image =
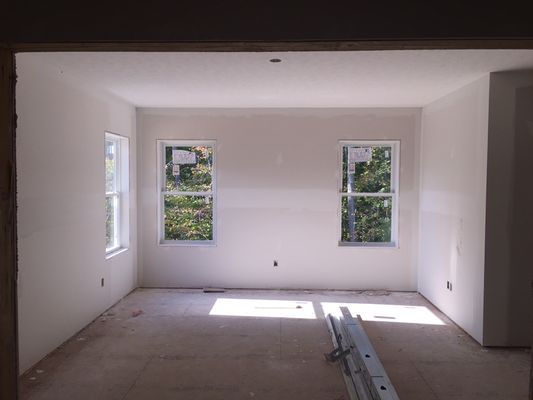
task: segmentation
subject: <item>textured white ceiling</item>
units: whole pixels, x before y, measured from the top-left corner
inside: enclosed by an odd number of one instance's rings
[[[419,51],[305,52],[267,53],[50,53],[22,54],[18,56],[43,65],[47,65],[89,85],[104,89],[139,107],[417,107],[422,106],[490,72],[533,68],[533,50],[425,50]],[[269,63],[270,58],[281,58],[281,63]]]

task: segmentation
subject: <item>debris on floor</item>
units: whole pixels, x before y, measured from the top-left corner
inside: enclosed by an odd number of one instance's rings
[[[480,399],[503,400],[527,398],[530,360],[529,349],[484,349],[418,294],[391,292],[383,297],[345,291],[317,291],[313,294],[295,291],[269,291],[227,290],[226,294],[205,296],[201,289],[191,290],[142,289],[135,291],[110,310],[115,316],[103,315],[107,320],[104,324],[97,319],[23,374],[20,380],[20,400],[52,399],[57,400],[88,399],[95,400],[184,398],[188,400],[199,398],[209,399],[350,400],[343,380],[344,370],[323,360],[322,353],[332,351],[332,336],[324,325],[329,308],[321,308],[322,304],[333,303],[335,315],[342,314],[339,307],[347,303],[355,316],[358,304],[402,305],[427,308],[446,324],[432,324],[426,320],[409,323],[397,323],[384,319],[368,320],[363,324],[368,336],[401,399]],[[208,314],[219,297],[232,300],[220,315]],[[473,376],[483,378],[483,384],[471,384]],[[143,311],[141,318],[131,318],[134,311]],[[314,308],[314,312],[301,318],[310,307],[309,302]],[[384,315],[380,310],[368,316]],[[374,353],[360,352],[364,358]]]
[[[203,288],[203,292],[206,293],[222,293],[226,292],[226,289],[222,288],[218,288],[206,287],[208,288]]]
[[[134,318],[138,317],[139,316],[144,313],[144,311],[140,309],[138,310],[136,310],[132,312],[131,316]]]
[[[390,294],[390,292],[386,290],[370,290],[366,291],[363,291],[362,294],[369,296],[389,296]]]
[[[111,317],[115,316],[115,313],[111,312],[106,312],[101,315],[107,317]]]

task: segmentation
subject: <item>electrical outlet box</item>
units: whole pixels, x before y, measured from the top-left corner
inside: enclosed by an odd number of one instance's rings
[[[276,267],[278,267],[278,261],[276,260],[273,261],[273,266]]]
[[[104,278],[101,278],[101,287],[104,287]]]

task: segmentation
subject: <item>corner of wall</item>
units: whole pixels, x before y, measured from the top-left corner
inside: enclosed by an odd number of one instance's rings
[[[533,223],[533,212],[530,205],[533,200],[533,187],[523,183],[530,179],[530,172],[533,168],[533,141],[531,113],[533,106],[533,71],[509,71],[490,74],[490,111],[488,133],[486,237],[485,260],[485,284],[484,301],[485,317],[483,329],[484,333],[484,344],[490,346],[530,346],[531,312],[530,283],[533,277],[529,263],[525,261],[530,258],[529,250],[533,244],[530,233],[530,228]]]

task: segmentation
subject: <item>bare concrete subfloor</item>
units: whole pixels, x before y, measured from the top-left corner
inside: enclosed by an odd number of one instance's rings
[[[138,289],[124,299],[27,372],[21,378],[21,399],[26,400],[128,400],[205,399],[348,400],[339,366],[326,363],[322,354],[333,348],[324,319],[324,308],[328,311],[338,303],[348,303],[361,308],[366,330],[402,400],[428,400],[527,399],[529,372],[529,351],[522,349],[484,349],[420,296],[414,293],[378,292],[232,290],[225,293],[204,293],[200,290]]]

